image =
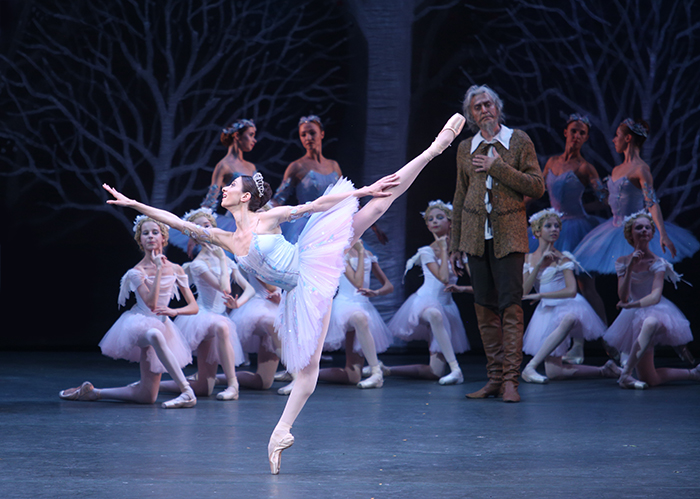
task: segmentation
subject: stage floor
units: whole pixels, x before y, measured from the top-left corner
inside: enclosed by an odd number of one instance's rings
[[[355,387],[320,384],[293,427],[296,443],[282,454],[282,474],[270,476],[266,453],[267,441],[287,399],[276,394],[277,382],[270,391],[242,391],[240,400],[228,403],[202,397],[195,408],[175,410],[115,402],[69,402],[58,399],[58,391],[90,380],[98,387],[123,385],[138,379],[138,365],[107,359],[96,353],[30,353],[0,352],[0,498],[15,498],[329,498],[696,498],[700,497],[700,384],[683,383],[641,391],[625,391],[609,379],[554,382],[547,385],[521,384],[522,403],[506,404],[497,399],[467,400],[463,394],[480,388],[485,381],[484,357],[460,356],[466,383],[445,388],[435,382],[387,378],[383,389],[361,390]],[[390,355],[383,357],[388,366],[428,359],[412,356]],[[666,358],[666,365],[681,365],[680,361]],[[604,359],[589,359],[600,366]],[[172,397],[161,395],[158,403]]]

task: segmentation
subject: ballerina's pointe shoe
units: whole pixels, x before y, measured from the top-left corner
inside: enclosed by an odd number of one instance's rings
[[[379,361],[379,366],[381,370],[383,377],[387,377],[391,375],[391,371],[390,368],[384,365],[383,362]],[[367,365],[369,366],[364,366],[362,370],[362,377],[364,378],[369,377],[373,374],[372,367],[372,366]]]
[[[621,369],[619,368],[613,360],[609,360],[600,368],[601,376],[605,378],[619,378],[622,373]]]
[[[177,398],[164,402],[163,401],[162,407],[165,409],[188,408],[194,407],[197,401],[196,397],[191,387],[188,386]]]
[[[462,384],[464,381],[463,375],[461,369],[455,369],[448,374],[444,376],[439,379],[439,384],[444,385],[451,385]]]
[[[623,373],[618,380],[618,384],[621,388],[628,389],[632,389],[643,390],[648,388],[647,383],[635,379],[631,376]]]
[[[89,401],[94,401],[98,399],[98,396],[91,382],[86,381],[79,387],[63,390],[59,392],[59,398],[66,400]]]
[[[357,386],[362,389],[381,388],[383,385],[383,376],[381,368],[379,365],[370,368],[371,373],[370,377],[358,383]]]
[[[294,444],[294,436],[288,432],[280,437],[276,437],[274,432],[271,437],[268,446],[268,456],[271,473],[275,475],[279,474],[281,463],[281,452]]]
[[[236,380],[235,384],[231,384],[224,390],[220,392],[216,395],[217,400],[225,401],[238,400],[239,396],[239,386]]]
[[[430,147],[426,151],[431,159],[441,154],[453,141],[461,132],[465,123],[465,119],[463,115],[459,113],[456,113],[449,119]]]
[[[545,376],[539,374],[534,368],[530,366],[526,366],[521,373],[521,378],[525,381],[529,383],[533,383],[544,384],[548,383],[549,379]]]

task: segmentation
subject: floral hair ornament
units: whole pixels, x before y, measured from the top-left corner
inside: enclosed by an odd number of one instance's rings
[[[587,115],[582,115],[577,113],[573,113],[568,116],[566,123],[567,127],[571,122],[578,121],[584,124],[590,128],[591,126],[590,120]]]
[[[187,222],[197,214],[200,213],[208,215],[216,219],[217,215],[211,208],[207,207],[201,207],[193,209],[187,212],[183,215],[182,220]]]
[[[324,127],[320,118],[316,115],[308,115],[310,116],[305,116],[300,118],[297,126],[301,126],[302,124],[309,123],[314,123],[318,124],[322,131]]]
[[[258,191],[259,197],[263,197],[265,189],[264,188],[264,181],[263,176],[260,172],[256,172],[252,177],[252,178],[255,182]]]
[[[623,226],[641,216],[645,216],[646,217],[653,222],[653,220],[650,213],[643,209],[623,218]]]
[[[452,219],[451,216],[453,209],[453,205],[450,203],[445,203],[444,201],[437,199],[439,200],[433,200],[428,203],[428,207],[425,212],[420,212],[421,216],[425,218],[426,214],[430,212],[433,209],[440,209],[448,214],[448,218]]]
[[[632,118],[627,118],[621,123],[628,127],[635,135],[641,136],[646,138],[648,136],[648,132],[646,128],[640,123],[635,122]]]
[[[145,215],[141,214],[135,218],[133,228],[133,232],[136,233],[139,226],[142,223],[148,219],[152,218]]]
[[[241,119],[232,124],[230,127],[222,129],[222,132],[225,134],[230,135],[243,129],[250,127],[255,127],[254,121],[249,119]]]
[[[531,225],[540,219],[544,217],[552,216],[556,216],[561,219],[564,215],[563,213],[559,212],[552,208],[548,208],[540,211],[534,214],[530,217],[528,221],[530,225]]]

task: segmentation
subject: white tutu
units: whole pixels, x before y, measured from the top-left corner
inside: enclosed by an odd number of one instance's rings
[[[281,234],[254,234],[248,254],[238,259],[242,269],[264,281],[284,289],[275,326],[282,344],[282,361],[290,372],[296,372],[306,367],[317,348],[323,329],[323,318],[328,311],[337,288],[339,278],[344,269],[343,254],[353,236],[352,219],[358,207],[357,198],[350,196],[326,211],[312,214],[295,245],[285,240]],[[354,191],[354,187],[347,179],[342,178],[326,192],[332,194]]]
[[[333,300],[330,325],[324,344],[324,350],[331,351],[347,348],[345,344],[346,332],[354,329],[348,321],[352,315],[358,312],[366,316],[371,336],[374,340],[376,352],[381,353],[387,350],[393,340],[392,335],[386,324],[376,309],[370,302],[368,298],[358,293],[364,300],[347,298],[339,296]],[[352,350],[358,353],[363,352],[356,334]]]
[[[426,246],[419,249],[417,254],[407,262],[407,272],[419,259],[423,271],[424,279],[423,285],[407,299],[389,322],[388,327],[393,335],[405,341],[424,340],[430,343],[429,349],[431,353],[443,352],[432,334],[429,323],[421,318],[421,314],[430,307],[437,309],[443,318],[444,325],[450,338],[455,353],[461,353],[470,349],[459,311],[450,293],[444,290],[445,285],[434,276],[426,265],[431,262],[439,263],[431,247]],[[456,283],[457,279],[450,267],[450,283]]]
[[[659,344],[663,345],[676,346],[687,344],[694,339],[690,328],[690,323],[676,305],[662,296],[659,303],[648,307],[629,309],[623,309],[604,335],[604,340],[621,352],[630,353],[633,345],[640,333],[644,320],[650,316],[660,321],[660,328],[653,337],[652,341],[654,345]]]
[[[567,314],[572,314],[576,320],[566,339],[549,355],[557,357],[564,356],[568,350],[572,338],[580,338],[590,341],[601,337],[605,331],[605,325],[582,295],[578,294],[574,298],[560,299],[552,299],[539,303],[528,325],[523,338],[523,352],[533,356],[539,351],[547,338],[559,325]]]
[[[211,337],[211,346],[205,362],[212,364],[220,364],[218,343],[212,327],[218,324],[228,326],[230,342],[233,348],[236,366],[240,365],[244,360],[244,353],[240,341],[236,332],[236,326],[227,315],[213,313],[201,308],[196,315],[186,315],[178,316],[174,322],[180,329],[184,338],[192,352],[195,352],[199,346],[208,336]]]
[[[278,311],[278,305],[268,299],[269,293],[265,287],[255,278],[245,276],[255,290],[255,295],[239,308],[231,311],[229,316],[236,326],[238,335],[244,351],[250,353],[257,353],[262,343],[269,352],[275,351],[272,339],[262,324],[266,322],[274,324]]]
[[[143,338],[149,329],[155,328],[163,334],[166,344],[172,352],[179,367],[184,367],[193,361],[190,350],[186,344],[178,327],[166,316],[155,315],[145,304],[136,289],[146,280],[152,286],[154,278],[146,276],[138,270],[132,268],[122,277],[119,298],[120,306],[124,306],[129,293],[133,291],[138,302],[129,310],[122,314],[101,340],[99,345],[103,354],[116,359],[123,359],[133,362],[140,362],[142,348],[137,345]],[[157,301],[157,306],[167,306],[173,296],[180,297],[175,283],[186,287],[188,282],[187,275],[176,275],[162,276],[160,284],[160,291]],[[159,360],[153,347],[148,346],[147,356],[151,372],[160,373],[166,372],[165,366]]]

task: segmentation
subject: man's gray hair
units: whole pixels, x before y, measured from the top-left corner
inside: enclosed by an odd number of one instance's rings
[[[470,129],[475,132],[479,132],[479,127],[472,114],[470,106],[473,98],[478,95],[484,93],[488,94],[490,96],[494,103],[498,112],[498,120],[499,124],[505,123],[505,116],[503,112],[503,102],[496,92],[491,89],[488,85],[472,85],[467,91],[463,103],[463,113],[466,119],[466,123]]]

